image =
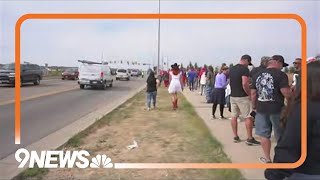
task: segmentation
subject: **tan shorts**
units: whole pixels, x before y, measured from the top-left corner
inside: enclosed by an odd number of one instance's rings
[[[251,102],[248,96],[246,97],[230,97],[231,109],[231,115],[232,117],[236,117],[238,118],[239,116],[243,118],[246,118],[251,117],[250,114],[252,110],[251,106]]]

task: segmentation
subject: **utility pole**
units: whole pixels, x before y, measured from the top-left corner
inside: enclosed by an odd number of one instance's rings
[[[157,75],[159,75],[160,61],[160,18],[159,16],[158,24],[158,60],[157,71]],[[158,7],[159,5],[159,14],[160,16],[160,0],[158,1],[159,3]]]
[[[101,59],[101,63],[103,63],[103,52],[102,50]]]
[[[164,69],[164,58],[162,54],[161,63],[161,68]]]

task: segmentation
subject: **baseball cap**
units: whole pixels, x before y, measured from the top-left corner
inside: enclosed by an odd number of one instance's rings
[[[273,55],[271,59],[274,60],[281,62],[283,65],[283,67],[286,67],[290,65],[286,63],[285,62],[283,56],[279,55],[274,55],[274,57]]]
[[[270,61],[272,58],[268,56],[264,56],[262,57],[261,58],[261,62],[268,61]]]
[[[248,60],[249,64],[249,65],[253,65],[251,62],[251,56],[246,54],[247,55],[244,55],[240,58],[243,60]]]

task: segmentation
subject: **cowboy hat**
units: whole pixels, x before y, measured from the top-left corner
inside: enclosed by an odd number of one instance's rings
[[[180,66],[176,64],[178,63],[173,63],[175,64],[171,65],[171,68],[174,69],[178,69],[179,67]]]

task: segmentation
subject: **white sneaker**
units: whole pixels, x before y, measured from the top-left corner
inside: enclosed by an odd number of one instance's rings
[[[272,161],[271,160],[267,160],[265,157],[261,157],[259,158],[260,162],[267,164],[265,163],[272,163]]]

